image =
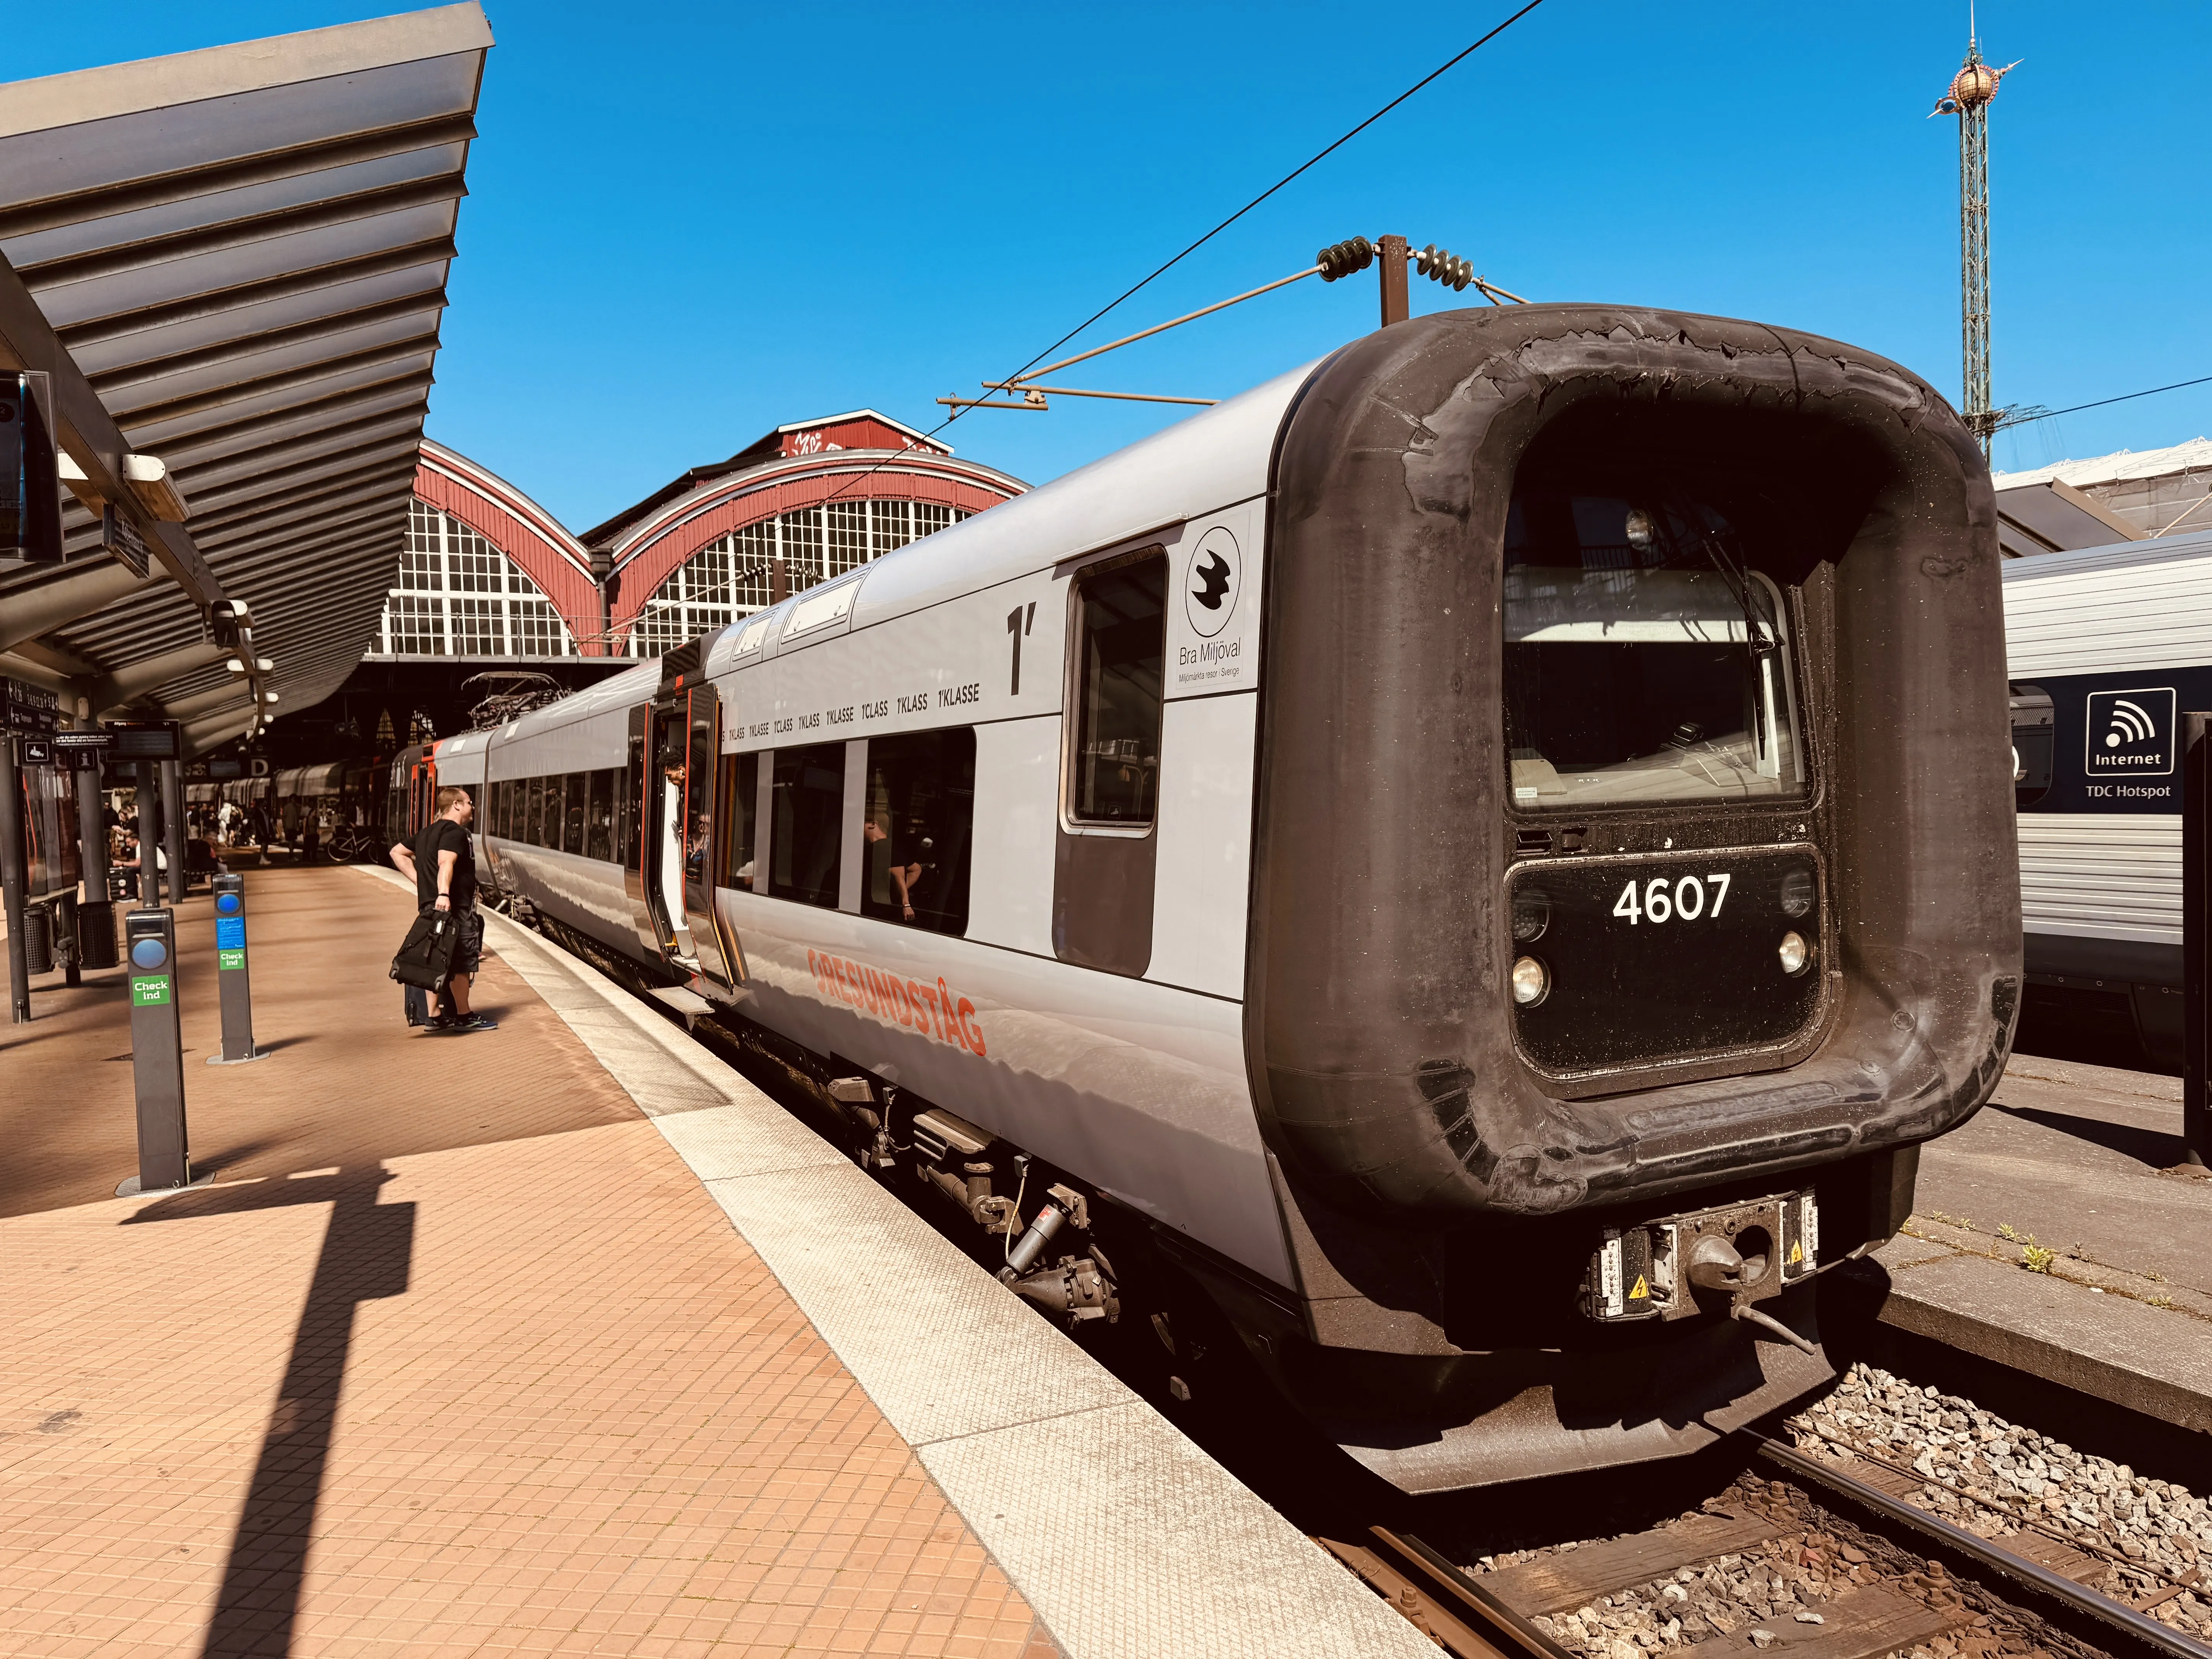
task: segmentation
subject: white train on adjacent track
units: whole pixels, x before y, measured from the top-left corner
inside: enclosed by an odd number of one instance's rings
[[[2212,533],[2192,533],[2007,561],[2002,572],[2008,643],[2027,982],[2037,1005],[2132,1032],[2150,1060],[2179,1071],[2184,1046],[2181,715],[2212,708]]]
[[[394,790],[417,822],[436,783],[475,790],[484,868],[541,922],[717,1024],[799,1079],[859,1160],[968,1218],[1014,1291],[1075,1322],[1173,1308],[1164,1334],[1212,1317],[1356,1458],[1409,1490],[1445,1488],[1681,1453],[1824,1381],[1819,1274],[1892,1234],[1909,1211],[1917,1146],[1979,1108],[2004,1065],[2021,985],[2012,806],[2002,768],[2002,621],[1990,484],[1972,437],[1923,382],[1868,353],[1763,325],[1625,308],[1516,306],[1397,325],[1081,471],[513,723],[403,761]]]

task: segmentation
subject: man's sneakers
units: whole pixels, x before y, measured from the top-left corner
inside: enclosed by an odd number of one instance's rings
[[[442,1015],[433,1018],[423,1029],[425,1036],[458,1035],[498,1030],[497,1023],[481,1013],[473,1012],[465,1017]]]

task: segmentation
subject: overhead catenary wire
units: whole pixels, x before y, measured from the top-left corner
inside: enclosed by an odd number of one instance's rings
[[[1527,3],[1258,195],[1037,354],[999,385],[1006,384],[1036,368],[1038,362],[1108,314],[1206,243],[1540,6],[1544,0],[1528,0]],[[911,441],[824,498],[827,504],[919,444]],[[922,436],[921,443],[933,439],[959,417],[963,411],[955,410]]]
[[[2021,424],[2070,414],[2144,397],[2200,385],[2212,384],[2212,375],[2206,376],[2057,410],[2039,410],[2013,424]]]

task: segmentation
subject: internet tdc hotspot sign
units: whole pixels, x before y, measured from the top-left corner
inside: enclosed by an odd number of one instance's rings
[[[2090,693],[2087,700],[2085,775],[2091,778],[2170,776],[2175,766],[2176,692],[2172,688],[2152,688]]]

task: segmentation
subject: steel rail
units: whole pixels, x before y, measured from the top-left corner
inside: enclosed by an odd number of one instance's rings
[[[2125,1603],[2087,1589],[2060,1574],[1997,1546],[1772,1439],[1747,1430],[1739,1431],[1751,1441],[1760,1455],[1799,1478],[1823,1486],[1879,1515],[1970,1558],[1980,1565],[2018,1580],[2076,1611],[2117,1627],[2172,1659],[2212,1659],[2212,1649],[2184,1636]]]

